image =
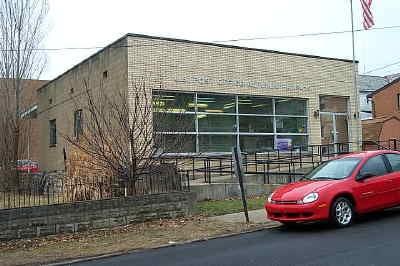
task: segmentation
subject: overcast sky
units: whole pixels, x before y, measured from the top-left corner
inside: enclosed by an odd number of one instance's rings
[[[162,1],[150,0],[134,1],[120,0],[50,0],[49,23],[48,35],[44,45],[48,48],[79,47],[94,47],[105,46],[128,32],[209,42],[241,38],[262,37],[347,30],[351,30],[350,11],[350,0],[275,0],[245,1],[223,0],[182,1],[174,0]],[[226,43],[236,45],[351,59],[351,33],[323,36],[232,42]],[[373,30],[356,33],[356,58],[360,61],[359,72],[362,73],[400,60],[400,28],[385,30]],[[49,61],[42,79],[52,79],[98,50],[65,50],[48,52]],[[375,20],[375,27],[400,26],[400,0],[373,0],[372,9]],[[355,12],[355,28],[362,28],[362,14],[359,0],[353,0]],[[400,72],[400,64],[370,73],[374,75],[385,75]]]

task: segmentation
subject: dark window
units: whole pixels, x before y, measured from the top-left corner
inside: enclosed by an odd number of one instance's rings
[[[307,131],[307,118],[299,117],[276,117],[276,128],[278,133],[306,133]]]
[[[76,138],[80,138],[79,137],[82,133],[83,128],[82,127],[82,109],[81,109],[74,111],[74,135]]]
[[[273,133],[273,119],[272,117],[252,116],[240,116],[239,118],[240,132],[257,133]]]
[[[371,103],[372,107],[372,115],[374,119],[376,116],[376,109],[375,102],[373,99]]]
[[[153,127],[156,132],[195,132],[195,114],[174,113],[158,112],[153,112]]]
[[[156,134],[155,141],[156,147],[157,147],[161,148],[160,152],[167,152],[165,153],[172,152],[179,152],[177,153],[184,152],[196,152],[196,137],[193,133],[193,135],[189,134]]]
[[[275,109],[276,114],[281,115],[307,115],[306,111],[306,101],[302,99],[291,99],[287,98],[283,99],[275,99]]]
[[[108,76],[108,71],[104,71],[103,73],[103,77],[105,80]]]
[[[400,110],[400,93],[399,95],[398,93],[396,99],[397,97],[396,101],[397,99],[397,109]]]
[[[49,136],[50,146],[55,146],[57,143],[57,132],[56,123],[56,119],[54,119],[49,121]]]
[[[272,99],[270,98],[253,97],[245,96],[240,96],[239,95],[238,100],[239,113],[244,114],[272,114],[273,112],[273,106]]]
[[[74,88],[71,88],[70,91],[71,94],[75,93],[74,92]]]
[[[197,114],[199,132],[235,132],[236,130],[236,117],[231,115],[226,115],[204,114],[199,114],[198,116]]]
[[[195,110],[195,95],[192,93],[168,92],[164,92],[156,91],[153,94],[153,105],[154,111],[159,112],[166,112],[164,111],[177,113],[194,112]]]
[[[197,103],[197,107],[199,112],[218,113],[236,113],[236,101],[234,96],[226,95],[203,94],[198,94]]]
[[[268,151],[273,149],[274,147],[274,137],[269,135],[263,136],[259,136],[241,135],[240,138],[240,146],[242,151],[247,152],[253,152]]]
[[[199,135],[199,151],[202,152],[227,152],[231,151],[232,146],[236,143],[236,136],[232,135],[212,135],[206,134],[208,135]]]
[[[369,159],[363,166],[360,171],[359,175],[362,176],[366,174],[371,174],[375,176],[380,176],[385,174],[388,173],[387,168],[386,166],[382,155],[379,155]]]
[[[387,159],[388,159],[393,171],[400,171],[400,154],[386,154]]]

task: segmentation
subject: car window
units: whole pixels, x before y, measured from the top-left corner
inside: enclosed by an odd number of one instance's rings
[[[388,173],[387,167],[386,166],[382,155],[379,155],[369,159],[363,166],[360,171],[359,175],[362,176],[366,174],[371,174],[375,176],[379,176]]]
[[[385,155],[389,162],[391,166],[393,171],[400,171],[400,154],[387,154]]]
[[[325,162],[313,170],[304,177],[307,179],[315,180],[334,179],[343,179],[351,175],[351,174],[362,159],[355,157],[350,158],[345,158],[337,159]]]

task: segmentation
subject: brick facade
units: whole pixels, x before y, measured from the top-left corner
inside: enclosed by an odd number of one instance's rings
[[[380,141],[387,141],[391,139],[400,139],[400,77],[380,89],[368,95],[372,102],[372,111],[373,119],[363,121],[363,137],[365,140]]]
[[[319,98],[323,95],[343,96],[348,98],[349,126],[349,140],[353,142],[359,142],[361,131],[360,121],[357,114],[359,110],[358,104],[359,98],[357,90],[353,89],[352,61],[303,55],[264,50],[189,41],[130,34],[122,38],[65,73],[48,84],[40,90],[41,136],[43,141],[41,147],[42,160],[48,170],[54,170],[62,168],[62,150],[65,145],[60,138],[56,148],[49,148],[48,141],[48,120],[56,118],[60,132],[72,133],[72,122],[70,122],[73,113],[74,105],[67,98],[70,88],[79,86],[82,77],[89,74],[92,80],[100,79],[102,71],[107,70],[109,74],[108,89],[124,88],[131,89],[137,79],[145,78],[150,86],[161,83],[164,89],[169,90],[267,96],[295,97],[307,99],[308,104],[309,144],[321,144],[321,129],[319,117],[314,117],[314,112],[319,110]],[[53,101],[52,105],[47,104],[50,97]]]

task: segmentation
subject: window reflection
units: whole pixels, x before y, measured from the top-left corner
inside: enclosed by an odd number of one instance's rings
[[[273,112],[273,108],[272,99],[270,98],[256,97],[252,97],[240,96],[239,95],[238,100],[239,113],[244,114],[272,114]]]
[[[247,116],[240,116],[239,119],[240,132],[257,133],[273,133],[273,118],[271,117],[267,117]]]
[[[275,99],[275,106],[276,114],[285,115],[306,115],[306,101],[302,99],[285,99],[281,98],[279,99]]]
[[[224,95],[201,94],[198,94],[197,103],[198,112],[221,113],[236,113],[236,103],[235,98],[234,96]]]

